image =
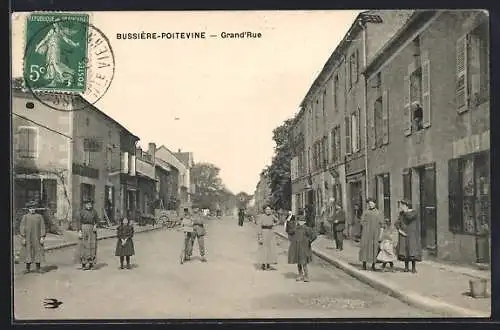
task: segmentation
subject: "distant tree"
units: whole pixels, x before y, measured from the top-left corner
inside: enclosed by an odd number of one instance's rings
[[[269,201],[272,207],[276,209],[291,209],[291,187],[290,164],[292,156],[291,147],[289,139],[293,119],[287,119],[284,123],[273,130],[273,139],[275,143],[274,156],[273,156],[271,165],[265,168],[262,173],[269,179],[270,183],[271,196]]]
[[[194,205],[201,208],[205,208],[214,209],[218,208],[223,209],[227,207],[227,205],[234,204],[234,196],[224,185],[220,177],[219,176],[220,170],[216,165],[209,163],[196,163],[191,170],[191,183],[194,185],[195,189],[192,200]]]

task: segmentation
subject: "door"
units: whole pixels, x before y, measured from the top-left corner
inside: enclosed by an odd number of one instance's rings
[[[104,203],[105,207],[105,211],[107,216],[111,222],[115,222],[114,214],[114,210],[115,206],[114,205],[114,187],[112,186],[106,186],[105,189],[105,199]]]
[[[350,192],[351,206],[352,210],[354,210],[354,206],[357,205],[359,206],[359,212],[362,213],[364,208],[363,207],[363,201],[362,194],[363,196],[362,187],[362,182],[360,181],[355,181],[350,183]]]
[[[422,248],[426,249],[431,255],[437,255],[437,228],[436,205],[436,191],[435,168],[435,164],[430,164],[419,168],[418,169],[420,185],[419,189],[420,191],[420,202],[421,236]]]
[[[474,179],[476,188],[475,191],[475,213],[476,245],[476,258],[478,263],[489,263],[491,259],[490,252],[490,240],[491,236],[490,231],[490,221],[491,217],[490,212],[490,177],[489,154],[485,153],[475,157]]]

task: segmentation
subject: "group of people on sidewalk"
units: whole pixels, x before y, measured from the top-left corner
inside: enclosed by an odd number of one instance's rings
[[[28,211],[21,219],[20,227],[21,245],[21,255],[24,259],[26,267],[25,273],[31,273],[31,264],[35,262],[36,272],[40,272],[41,268],[41,264],[45,259],[45,250],[44,246],[46,234],[46,230],[44,220],[41,215],[36,213],[36,202],[32,201],[25,204]],[[76,258],[82,265],[82,270],[88,270],[93,269],[96,263],[98,239],[97,236],[97,226],[99,222],[99,218],[97,212],[93,206],[93,200],[89,199],[84,199],[84,208],[78,213],[77,226],[79,240],[76,252]],[[117,241],[114,255],[120,257],[120,268],[124,269],[124,261],[126,261],[126,268],[130,269],[130,257],[135,254],[134,243],[133,244],[134,229],[127,218],[123,216],[117,229]]]

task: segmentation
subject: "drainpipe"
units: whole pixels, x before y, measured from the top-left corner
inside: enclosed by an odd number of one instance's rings
[[[368,160],[368,131],[367,118],[368,114],[367,95],[367,78],[363,73],[363,93],[364,121],[364,135],[365,163],[365,194],[367,199],[369,196],[369,181]],[[363,52],[363,68],[366,68],[367,62],[367,45],[366,41],[367,35],[366,30],[366,26],[363,22],[359,22],[362,28]]]

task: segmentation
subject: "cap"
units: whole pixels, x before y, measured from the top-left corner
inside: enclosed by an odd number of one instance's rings
[[[402,199],[397,202],[404,205],[405,205],[409,207],[413,206],[412,205],[410,200],[406,199]]]
[[[368,199],[367,197],[366,203],[372,202],[375,203],[375,199],[371,197],[369,197]]]
[[[27,207],[25,208],[35,207],[37,206],[37,202],[35,201],[28,201],[25,206]]]
[[[92,200],[94,199],[89,198],[85,198],[84,200],[84,204],[91,203],[95,202]]]

